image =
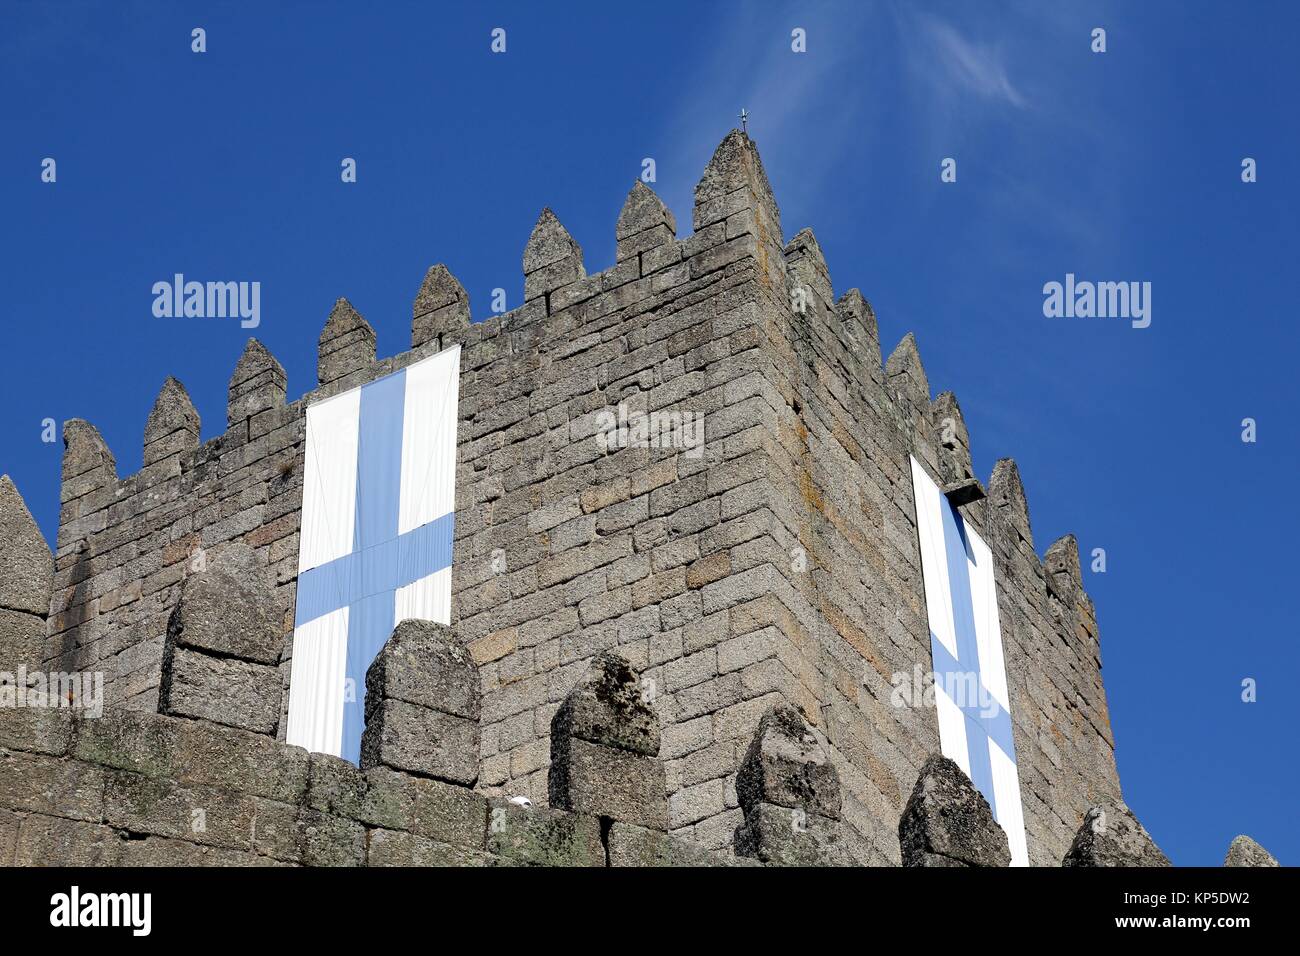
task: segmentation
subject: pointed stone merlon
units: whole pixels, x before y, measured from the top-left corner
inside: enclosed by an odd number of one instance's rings
[[[905,335],[888,359],[885,366],[886,381],[901,406],[914,416],[929,417],[930,391],[928,380],[921,361],[918,348],[913,334],[909,332]]]
[[[620,263],[638,256],[642,253],[668,245],[676,240],[676,221],[672,213],[659,198],[645,183],[638,179],[628,194],[619,216],[616,227],[616,261]]]
[[[533,300],[585,277],[582,249],[555,216],[548,206],[543,209],[525,247],[522,264],[525,278],[525,301]]]
[[[1128,807],[1123,802],[1105,802],[1089,809],[1062,862],[1064,867],[1167,867],[1172,865]]]
[[[323,386],[340,380],[356,372],[367,369],[374,364],[376,356],[376,338],[374,330],[345,298],[340,298],[336,302],[319,338],[318,349],[318,383]]]
[[[1279,861],[1264,848],[1250,837],[1245,835],[1238,835],[1231,843],[1223,865],[1227,867],[1280,867]]]
[[[547,780],[550,806],[660,831],[668,830],[665,770],[659,758],[660,726],[656,713],[644,698],[639,676],[628,661],[612,652],[598,654],[575,687],[566,697],[551,722],[551,763]]]
[[[831,278],[820,246],[810,228],[803,228],[784,248],[793,305],[799,295],[798,290],[802,289],[806,307],[812,307],[813,300],[826,306],[832,306],[834,302]]]
[[[429,269],[415,298],[413,305],[412,349],[435,341],[440,348],[445,348],[461,337],[457,334],[469,329],[471,318],[469,297],[462,285],[443,264],[436,264]]]
[[[471,787],[479,776],[481,689],[478,668],[465,645],[451,628],[429,621],[411,619],[400,622],[367,671],[364,702],[365,728],[361,740],[360,769],[365,770],[380,766]]]
[[[285,403],[287,378],[283,367],[258,339],[250,337],[235,368],[228,386],[227,425],[231,428],[265,411],[281,407]]]
[[[44,662],[46,648],[46,619],[50,608],[53,574],[53,555],[18,490],[8,475],[0,476],[0,671],[14,672],[20,664],[34,670]]]
[[[1033,552],[1033,542],[1027,500],[1020,473],[1014,459],[1006,458],[996,463],[988,484],[988,497],[989,505],[1003,526],[1014,529],[1028,546],[1029,551]]]
[[[72,419],[64,423],[64,451],[62,466],[61,502],[67,503],[116,484],[117,478],[115,459],[98,430],[92,424],[80,419]]]
[[[276,734],[281,708],[282,679],[278,666],[283,640],[276,622],[274,594],[250,547],[232,542],[204,553],[203,570],[190,574],[182,584],[180,598],[170,615],[164,644],[158,705],[160,713],[208,721],[263,734]]]
[[[849,865],[851,861],[841,817],[842,798],[839,775],[819,741],[797,710],[789,705],[775,705],[764,714],[736,776],[736,793],[746,820],[735,831],[734,848],[737,856],[756,858],[762,862],[779,865]]]
[[[935,398],[930,407],[930,417],[941,478],[945,483],[960,482],[974,478],[971,456],[969,435],[960,406],[952,391],[945,391]]]
[[[960,407],[953,392],[942,392],[930,405],[930,417],[943,492],[951,504],[959,507],[986,498],[986,492],[981,482],[974,477],[970,451],[969,436]]]
[[[1066,534],[1056,541],[1046,551],[1043,562],[1047,587],[1063,604],[1072,609],[1077,602],[1086,598],[1083,585],[1077,540],[1073,534]]]
[[[728,241],[751,234],[759,243],[781,255],[784,245],[778,208],[755,144],[746,134],[733,129],[719,145],[695,188],[693,227],[698,236],[713,228],[719,241]]]
[[[183,384],[170,375],[162,386],[148,417],[144,431],[143,464],[147,466],[198,449],[200,433],[200,418]]]
[[[880,372],[882,361],[877,320],[873,308],[858,289],[854,288],[845,293],[835,305],[837,315],[849,339],[857,345],[861,366],[869,378],[873,371]]]
[[[912,867],[1008,867],[1011,861],[1008,838],[994,818],[989,804],[958,765],[949,758],[935,753],[922,766],[917,782],[900,819],[898,831],[903,866]]]

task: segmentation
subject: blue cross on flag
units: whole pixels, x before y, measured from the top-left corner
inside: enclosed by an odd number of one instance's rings
[[[992,553],[979,534],[967,524],[914,457],[911,463],[935,683],[935,699],[942,753],[960,765],[989,803],[995,819],[1008,835],[1013,865],[1029,865],[1001,638]]]
[[[365,673],[399,621],[413,617],[449,624],[460,350],[458,345],[367,384],[326,399],[307,408],[305,466],[287,742],[358,763],[364,720]]]

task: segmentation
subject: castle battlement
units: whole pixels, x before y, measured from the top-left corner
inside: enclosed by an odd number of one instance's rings
[[[17,491],[5,485],[4,519],[26,557],[0,605],[23,620],[1,649],[37,668],[104,673],[105,718],[49,714],[7,719],[0,746],[14,750],[2,779],[63,779],[76,793],[55,807],[3,792],[0,814],[40,820],[40,846],[95,847],[109,860],[207,862],[734,862],[736,855],[760,862],[1005,864],[1006,838],[961,770],[942,758],[935,708],[898,704],[897,684],[932,666],[910,459],[917,462],[991,548],[1029,859],[1039,865],[1096,861],[1108,851],[1075,839],[1092,807],[1123,807],[1100,663],[1098,628],[1071,535],[1036,553],[1024,487],[1014,459],[1002,458],[984,483],[973,474],[970,434],[952,391],[934,397],[911,332],[884,358],[874,309],[856,288],[836,297],[822,251],[810,228],[785,241],[777,205],[753,140],[734,130],[720,144],[695,189],[691,236],[679,240],[674,215],[643,182],[633,185],[615,225],[615,264],[588,276],[581,249],[548,207],[523,247],[524,304],[475,323],[465,289],[442,264],[430,267],[413,300],[411,350],[379,359],[374,328],[343,298],[334,305],[318,341],[318,387],[290,403],[283,367],[251,338],[230,379],[225,432],[201,443],[199,417],[182,384],[168,378],[145,424],[142,469],[122,479],[99,431],[79,418],[65,424],[60,523],[52,571],[42,571]],[[285,745],[304,474],[306,407],[456,345],[461,348],[451,628],[404,622],[370,671],[361,768]],[[160,820],[199,792],[223,795],[224,836],[199,840]],[[944,801],[975,806],[960,850],[941,832]],[[657,416],[670,427],[612,440],[607,423]],[[284,841],[257,842],[263,819]]]

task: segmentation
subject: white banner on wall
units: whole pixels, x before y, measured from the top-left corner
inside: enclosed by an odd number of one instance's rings
[[[450,612],[460,349],[458,345],[367,384],[319,402],[307,409],[305,467],[287,742],[358,762],[364,721],[365,672],[399,621],[416,617],[448,624]]]
[[[935,695],[942,753],[960,765],[992,807],[995,819],[1008,835],[1013,865],[1028,866],[1028,860],[991,551],[978,533],[966,523],[914,457],[911,464],[935,682]]]

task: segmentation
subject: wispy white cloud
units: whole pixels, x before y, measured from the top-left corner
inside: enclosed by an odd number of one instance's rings
[[[996,49],[963,36],[951,25],[934,17],[926,17],[922,22],[923,33],[935,53],[935,65],[941,69],[949,82],[986,99],[1000,100],[1022,109],[1029,104],[1006,73],[1006,66]]]
[[[936,83],[953,93],[970,93],[987,100],[1000,101],[1020,109],[1029,105],[1026,97],[1011,80],[1001,53],[992,46],[964,36],[950,24],[932,15],[920,14],[910,18],[912,22],[902,32],[905,39],[911,37],[912,66],[918,71],[929,75]]]
[[[846,155],[858,156],[860,171],[867,174],[872,158],[864,148],[864,130],[871,129],[870,112],[876,108],[869,83],[846,84],[845,76],[870,68],[870,46],[860,39],[878,35],[883,27],[878,4],[834,7],[834,17],[814,6],[797,20],[764,15],[740,20],[722,12],[703,29],[708,37],[707,55],[696,57],[689,96],[675,104],[671,125],[662,129],[661,150],[673,161],[660,167],[678,170],[656,188],[677,213],[679,225],[689,225],[690,191],[717,143],[729,128],[741,125],[737,115],[743,106],[749,113],[749,132],[760,145],[765,165],[785,214],[794,213],[812,197],[821,197],[829,183],[827,170]],[[792,53],[790,31],[795,23],[807,28],[808,53]],[[796,227],[786,222],[787,235]]]

